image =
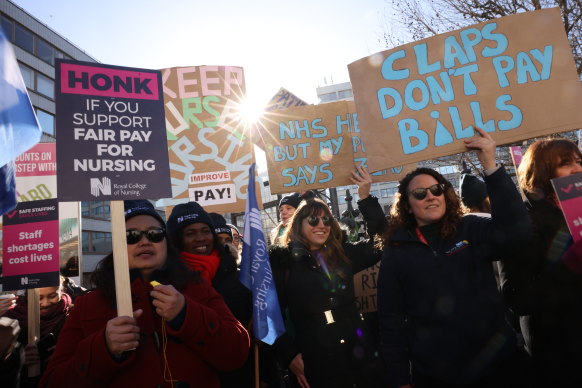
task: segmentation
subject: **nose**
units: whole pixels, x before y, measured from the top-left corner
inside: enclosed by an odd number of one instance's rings
[[[573,175],[574,173],[578,173],[582,172],[582,165],[579,163],[575,163],[574,166],[573,171]]]
[[[432,199],[436,198],[436,196],[432,194],[433,193],[429,190],[426,191],[427,194],[425,198],[426,199]]]

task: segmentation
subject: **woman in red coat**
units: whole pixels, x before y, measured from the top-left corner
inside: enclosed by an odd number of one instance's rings
[[[220,295],[200,276],[185,269],[176,254],[169,250],[166,238],[165,224],[149,202],[140,200],[125,202],[126,228],[134,317],[116,316],[115,296],[112,255],[107,256],[99,265],[92,278],[96,290],[78,298],[59,337],[56,349],[39,386],[72,387],[117,387],[140,386],[163,387],[219,387],[218,371],[230,370],[240,367],[246,359],[249,348],[249,336],[244,328],[229,311]],[[149,283],[154,280],[162,284],[154,287]]]

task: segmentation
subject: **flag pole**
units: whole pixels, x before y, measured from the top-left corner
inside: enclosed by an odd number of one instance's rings
[[[254,344],[254,351],[255,371],[255,388],[259,388],[260,387],[260,383],[259,362],[259,346],[257,342],[253,340]]]

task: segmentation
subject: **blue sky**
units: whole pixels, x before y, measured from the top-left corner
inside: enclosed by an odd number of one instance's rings
[[[18,5],[102,63],[155,69],[178,66],[213,65],[244,66],[248,98],[256,104],[263,104],[283,86],[309,103],[317,103],[315,88],[331,82],[337,83],[348,81],[347,64],[384,49],[378,39],[382,32],[381,21],[389,4],[386,0],[298,0],[290,1],[268,0],[219,0],[211,1],[189,0],[101,0],[97,1],[75,0],[12,0]]]

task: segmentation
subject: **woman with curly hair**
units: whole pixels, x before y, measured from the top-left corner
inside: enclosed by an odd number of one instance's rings
[[[355,297],[353,274],[377,263],[380,258],[380,252],[374,249],[372,240],[364,240],[354,243],[349,242],[327,205],[319,199],[311,199],[300,203],[289,223],[281,245],[272,246],[269,253],[281,309],[287,312],[286,331],[274,344],[275,355],[280,363],[289,368],[301,388],[332,387],[336,388],[371,387],[383,387],[382,365],[370,339],[370,333],[357,309]],[[369,194],[372,177],[362,168],[358,167],[359,174],[354,174],[352,180],[359,188],[360,200],[358,204],[366,219],[368,214],[382,216],[382,211],[377,199]]]
[[[383,354],[387,365],[390,387],[445,387],[482,388],[516,387],[516,365],[514,361],[518,359],[515,333],[505,319],[503,303],[497,290],[491,262],[502,257],[514,247],[528,240],[530,228],[525,207],[515,186],[503,167],[497,167],[495,161],[495,144],[489,133],[476,129],[481,135],[465,140],[466,146],[475,150],[485,171],[485,180],[492,207],[491,218],[467,214],[452,186],[441,174],[429,168],[418,168],[407,175],[400,183],[398,193],[391,209],[390,224],[383,236],[382,245],[384,249],[378,286],[379,319]]]
[[[515,260],[500,265],[503,296],[511,309],[521,316],[520,323],[527,350],[532,356],[536,373],[536,381],[539,387],[557,386],[562,387],[582,387],[582,375],[579,370],[582,363],[582,239],[574,243],[551,183],[551,179],[582,173],[582,153],[574,143],[565,139],[545,139],[533,143],[525,153],[519,169],[519,180],[533,224],[533,236],[529,243],[525,245]]]

